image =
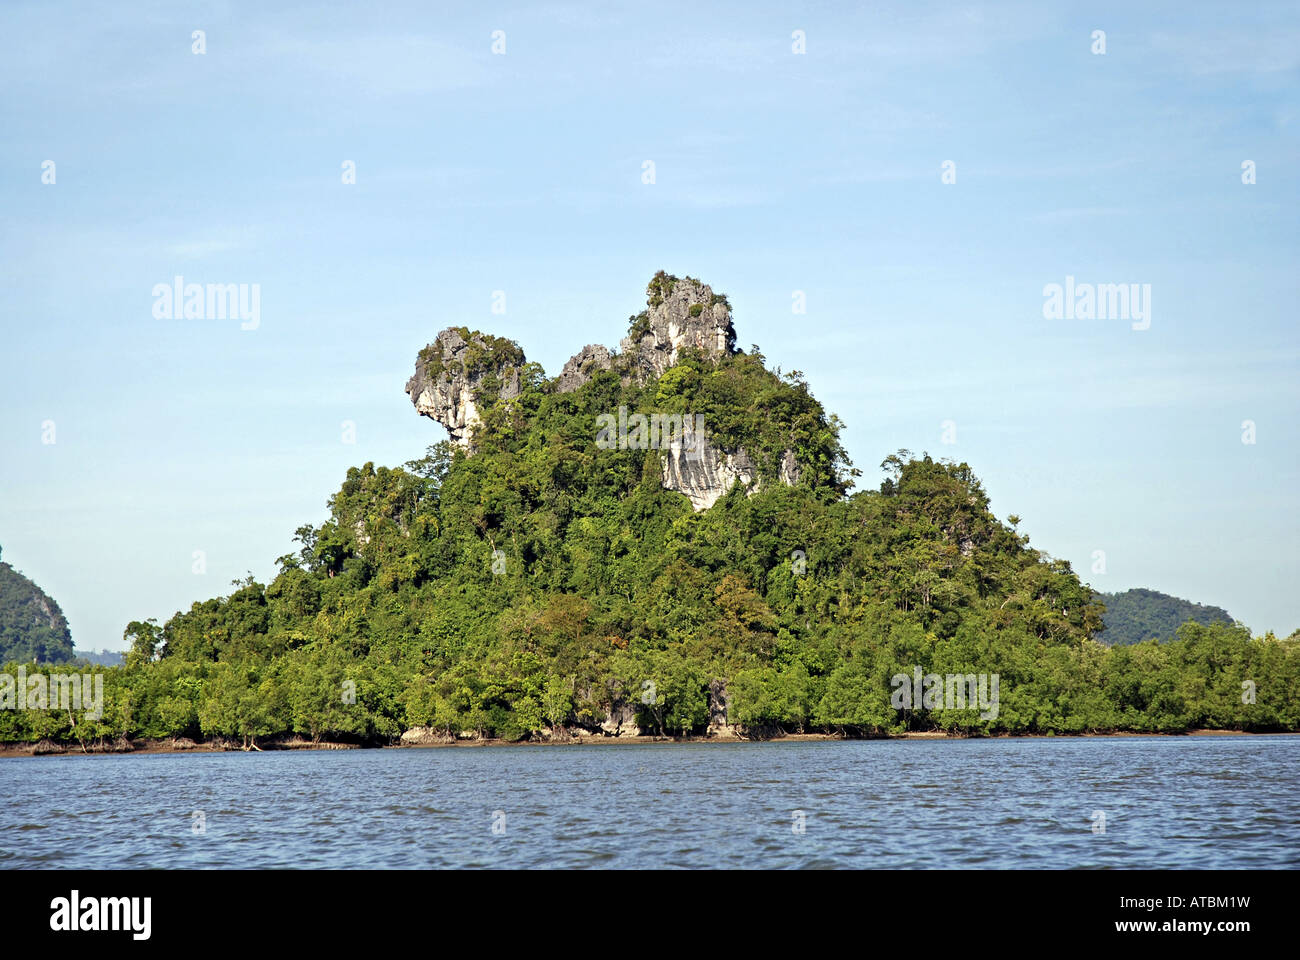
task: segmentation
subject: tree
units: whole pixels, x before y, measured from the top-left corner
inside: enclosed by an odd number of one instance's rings
[[[154,618],[143,621],[131,621],[124,631],[123,640],[128,646],[126,665],[132,668],[137,668],[154,660],[163,641],[163,631]]]

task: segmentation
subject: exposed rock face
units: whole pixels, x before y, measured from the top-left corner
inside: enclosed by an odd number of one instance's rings
[[[589,380],[597,371],[610,370],[613,365],[613,357],[609,350],[601,344],[585,346],[566,362],[557,381],[557,390],[562,393],[571,392],[578,389]]]
[[[706,731],[707,735],[726,738],[738,736],[736,728],[730,724],[728,715],[730,704],[730,697],[728,693],[725,679],[715,679],[710,682],[708,690],[708,701],[710,720]]]
[[[419,414],[430,417],[445,426],[454,443],[472,450],[472,429],[480,420],[478,405],[487,391],[492,394],[487,400],[510,399],[520,394],[519,368],[524,362],[524,354],[513,342],[480,334],[471,334],[464,328],[448,328],[440,332],[433,343],[420,352],[414,376],[407,383],[406,390]]]
[[[608,735],[615,736],[639,736],[641,732],[636,722],[636,711],[633,705],[625,703],[615,703],[609,716],[601,725],[601,729]]]
[[[710,356],[735,353],[735,334],[729,305],[723,297],[716,297],[710,287],[691,278],[676,280],[661,272],[652,279],[647,291],[649,309],[636,318],[628,335],[621,341],[621,349],[634,371],[645,379],[654,379],[676,363],[681,349],[689,347],[699,348]]]
[[[697,348],[712,356],[735,353],[735,334],[729,305],[724,297],[714,294],[710,287],[692,278],[677,279],[659,271],[647,286],[647,310],[634,318],[628,334],[620,343],[623,376],[632,376],[643,382],[654,379],[676,363],[683,348]],[[598,370],[609,370],[615,366],[615,356],[602,345],[587,345],[566,363],[557,381],[558,392],[570,392],[580,388]]]
[[[568,360],[554,383],[558,393],[576,392],[599,371],[618,370],[624,381],[651,382],[676,363],[685,349],[697,349],[714,358],[737,352],[729,302],[706,285],[690,277],[679,279],[659,271],[647,285],[647,310],[634,318],[617,354],[598,344],[589,344]],[[448,328],[420,353],[415,374],[405,386],[418,412],[443,424],[454,442],[472,452],[472,431],[481,418],[480,409],[501,399],[510,399],[520,394],[520,373],[525,356],[515,343],[460,328]],[[706,439],[684,447],[682,440],[668,441],[661,447],[663,486],[686,495],[697,512],[709,508],[738,482],[754,490],[759,486],[760,469],[746,450],[726,450]],[[780,482],[793,485],[799,481],[800,469],[792,451],[785,451],[777,468]],[[626,725],[621,719],[606,730],[613,733]]]
[[[796,485],[799,481],[801,473],[797,460],[792,450],[784,450],[779,467],[778,478],[780,482],[791,486]]]
[[[760,473],[756,464],[743,449],[731,452],[720,449],[706,440],[691,449],[684,449],[680,442],[670,443],[663,451],[663,483],[665,487],[682,493],[688,497],[695,511],[708,509],[738,482],[756,491],[761,485]],[[779,481],[788,485],[797,484],[801,472],[792,451],[786,450],[783,455],[779,467]]]
[[[403,732],[400,738],[401,743],[407,745],[417,745],[440,744],[454,742],[455,738],[442,731],[438,731],[433,728],[425,726],[416,726]]]
[[[738,481],[748,486],[755,483],[758,477],[758,468],[743,450],[732,453],[722,451],[705,440],[694,449],[684,449],[680,442],[672,442],[663,452],[663,482],[665,487],[687,495],[695,511],[708,509]]]

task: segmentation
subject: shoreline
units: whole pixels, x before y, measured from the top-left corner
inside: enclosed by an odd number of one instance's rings
[[[1138,732],[1126,731],[1072,734],[999,734],[991,736],[954,735],[941,731],[916,731],[867,737],[848,737],[837,734],[815,733],[789,734],[767,738],[728,736],[663,737],[648,735],[626,736],[584,736],[561,740],[535,740],[509,741],[497,738],[469,739],[414,743],[368,744],[323,741],[315,742],[299,738],[268,741],[246,750],[240,743],[217,740],[205,742],[166,739],[94,744],[39,742],[0,742],[0,758],[160,754],[204,754],[238,752],[291,752],[295,751],[425,749],[451,748],[612,746],[634,744],[727,744],[793,742],[844,742],[874,740],[990,740],[1156,738],[1244,736],[1300,736],[1300,731],[1261,732],[1211,729],[1196,729],[1178,733]]]

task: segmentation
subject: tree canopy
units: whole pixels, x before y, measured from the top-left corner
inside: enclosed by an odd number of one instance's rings
[[[1232,623],[1185,624],[1171,643],[1098,644],[1104,605],[1067,563],[1044,554],[990,512],[988,496],[970,466],[901,451],[886,457],[880,488],[852,491],[854,472],[839,441],[840,421],[826,414],[800,375],[772,372],[756,350],[714,358],[691,353],[648,384],[605,371],[570,393],[530,368],[517,397],[481,400],[474,456],[443,442],[398,469],[366,464],[349,470],[321,526],[303,525],[271,582],[239,581],[227,595],[196,602],[161,625],[139,620],[127,626],[128,663],[108,671],[108,705],[95,730],[106,736],[218,736],[249,741],[280,734],[386,743],[411,726],[517,740],[632,717],[643,730],[665,735],[701,734],[724,703],[730,722],[760,733],[823,731],[859,735],[938,729],[967,734],[1185,730],[1196,726],[1275,731],[1300,725],[1300,640],[1252,636]],[[757,490],[734,489],[702,513],[661,483],[660,450],[596,448],[596,418],[619,408],[704,414],[714,443],[748,450],[763,475]],[[977,709],[892,708],[890,678],[920,667],[928,674],[999,674],[1001,703],[995,719]],[[67,720],[0,711],[0,738],[73,736]],[[795,485],[776,482],[780,455],[793,450],[801,469]]]
[[[5,562],[0,562],[0,662],[19,661],[23,662],[62,663],[72,660],[74,655],[73,646],[67,622],[58,603],[31,580]]]

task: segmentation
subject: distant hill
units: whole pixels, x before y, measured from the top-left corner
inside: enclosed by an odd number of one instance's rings
[[[91,651],[75,650],[74,654],[77,659],[85,661],[90,664],[107,667],[120,666],[124,664],[124,655],[120,652],[101,649],[99,653]]]
[[[1189,620],[1204,624],[1218,623],[1233,624],[1234,618],[1220,607],[1198,604],[1149,589],[1137,588],[1119,593],[1098,593],[1097,597],[1106,605],[1102,632],[1097,635],[1096,640],[1111,646],[1129,645],[1149,639],[1168,640],[1174,637],[1178,627]]]
[[[15,661],[29,662],[33,659],[43,663],[64,663],[73,659],[74,651],[67,622],[58,604],[33,582],[7,563],[0,562],[0,663]]]

